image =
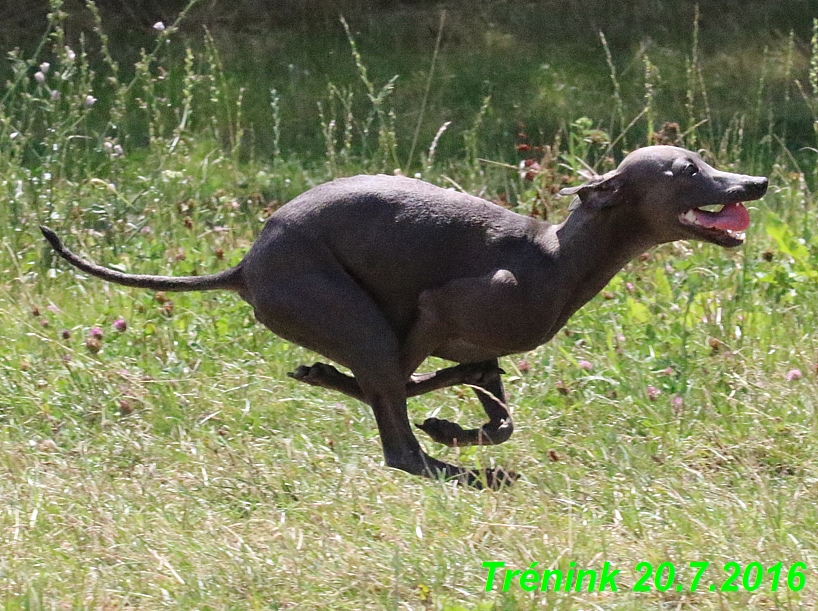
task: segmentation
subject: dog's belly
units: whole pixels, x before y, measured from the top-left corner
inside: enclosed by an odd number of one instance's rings
[[[431,355],[458,363],[473,363],[480,362],[532,349],[534,347],[528,346],[517,349],[506,347],[500,348],[474,344],[462,339],[451,340],[436,349]]]

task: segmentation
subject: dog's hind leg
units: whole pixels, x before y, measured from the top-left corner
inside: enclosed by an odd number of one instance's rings
[[[501,376],[503,372],[495,359],[478,364],[483,367],[483,374],[471,384],[490,421],[477,429],[463,429],[458,423],[436,418],[428,418],[421,424],[415,425],[426,433],[435,441],[453,447],[476,445],[495,445],[505,442],[513,433],[513,423],[507,407]]]
[[[373,409],[379,432],[386,464],[409,473],[434,478],[452,479],[481,488],[484,480],[490,487],[499,487],[514,480],[514,476],[499,470],[488,470],[482,475],[437,460],[424,453],[413,432],[406,410],[406,381],[401,367],[398,340],[385,317],[365,291],[342,269],[325,260],[314,267],[301,258],[296,272],[290,273],[281,267],[265,267],[265,281],[249,283],[252,288],[249,296],[258,320],[277,334],[313,350],[349,368],[355,377],[363,398]]]

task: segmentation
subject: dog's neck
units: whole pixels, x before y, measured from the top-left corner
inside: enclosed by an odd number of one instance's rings
[[[626,213],[626,206],[599,210],[590,209],[580,206],[561,224],[544,227],[541,242],[543,248],[556,265],[556,275],[547,282],[548,289],[542,297],[557,301],[559,313],[548,334],[549,338],[557,332],[575,312],[603,289],[615,274],[621,270],[629,261],[656,245],[646,227]],[[561,287],[557,294],[550,288]]]

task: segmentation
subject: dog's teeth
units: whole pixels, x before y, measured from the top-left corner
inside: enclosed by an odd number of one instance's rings
[[[693,224],[699,224],[695,214],[693,210],[691,209],[690,209],[682,215],[682,218],[686,221]]]

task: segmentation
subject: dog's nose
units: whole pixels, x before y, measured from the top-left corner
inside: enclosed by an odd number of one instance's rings
[[[748,186],[749,188],[758,192],[762,194],[765,193],[768,187],[768,179],[765,177],[753,177],[750,182]]]

